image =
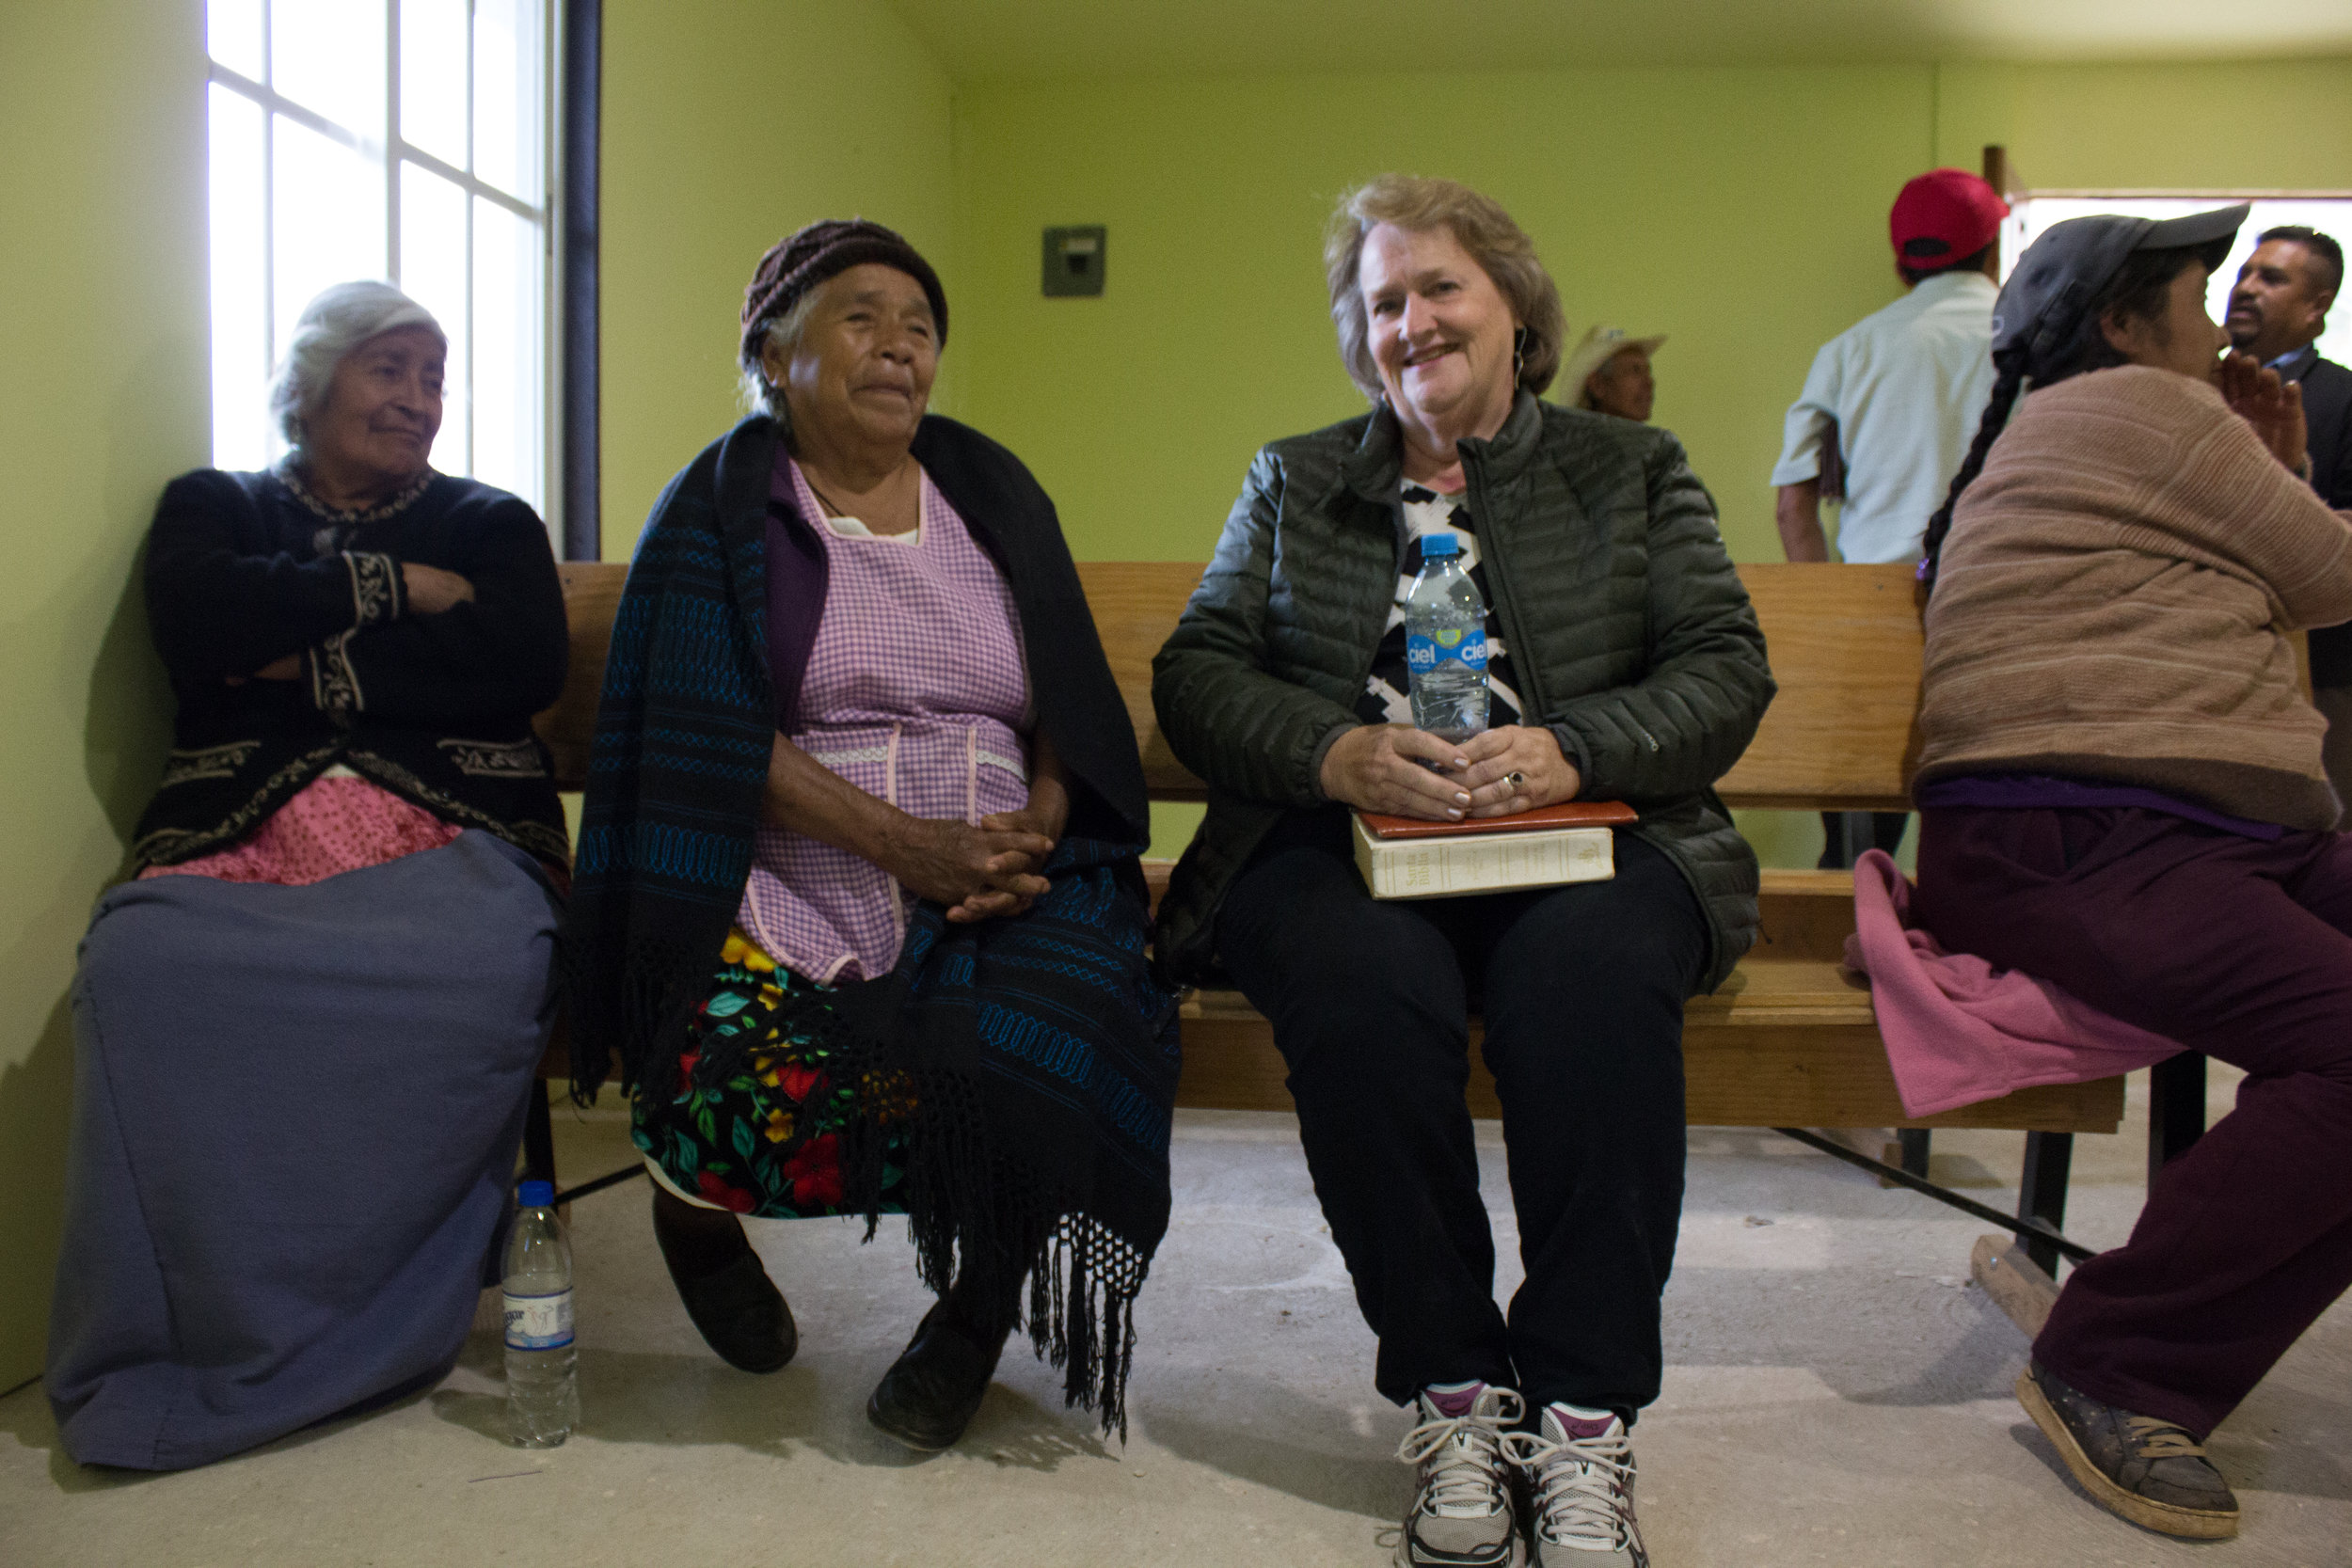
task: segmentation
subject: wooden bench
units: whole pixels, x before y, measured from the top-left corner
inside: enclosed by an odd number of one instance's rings
[[[1852,928],[1851,873],[1770,870],[1763,873],[1761,940],[1720,990],[1689,1005],[1684,1039],[1690,1124],[1708,1126],[1988,1128],[2029,1132],[2023,1214],[2056,1229],[2062,1220],[2068,1141],[2074,1132],[2114,1132],[2122,1123],[2124,1080],[2036,1087],[1920,1120],[1905,1117],[1877,1029],[1867,986],[1840,969],[1844,940]],[[1751,748],[1718,787],[1731,806],[1823,811],[1906,810],[1915,736],[1922,631],[1908,567],[1766,564],[1740,568],[1764,630],[1779,691]],[[1197,563],[1095,562],[1079,567],[1090,607],[1136,731],[1153,800],[1200,801],[1206,789],[1171,753],[1152,710],[1150,665],[1200,577]],[[1289,1111],[1284,1069],[1266,1022],[1235,991],[1200,990],[1184,1004],[1180,1106]],[[625,568],[578,562],[562,568],[573,633],[572,672],[562,700],[539,720],[564,790],[582,786],[605,649]],[[1473,1052],[1470,1101],[1474,1116],[1499,1116],[1491,1081]],[[568,1076],[561,1051],[551,1051],[543,1076]],[[1146,863],[1157,896],[1170,866]]]

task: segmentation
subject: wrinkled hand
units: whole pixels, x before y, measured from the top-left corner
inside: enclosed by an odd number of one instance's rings
[[[1020,913],[1049,889],[1047,879],[1038,873],[1055,848],[1055,839],[1028,829],[989,826],[1025,816],[1025,813],[990,818],[977,828],[958,820],[905,817],[897,825],[883,868],[911,894],[946,905],[950,921],[964,922]]]
[[[2299,384],[2282,382],[2277,372],[2264,368],[2249,354],[2233,353],[2219,362],[2217,383],[2231,409],[2246,420],[2274,456],[2298,478],[2304,473],[2308,460],[2306,420]]]
[[[1021,811],[982,816],[979,826],[982,831],[1029,835],[1046,842],[1047,849],[1036,855],[1023,875],[1027,882],[1048,882],[1042,872],[1063,832],[1069,814],[1069,797],[1058,781],[1041,777],[1033,786],[1030,803]],[[1025,912],[1043,890],[1033,893],[1017,893],[999,886],[997,890],[973,895],[947,910],[948,920],[965,922],[1013,916]]]
[[[426,615],[443,613],[462,602],[472,601],[476,596],[472,582],[458,573],[416,562],[403,562],[401,567],[409,613]]]
[[[248,679],[256,679],[283,682],[298,679],[301,673],[304,655],[298,653],[283,656],[260,668],[249,676],[232,675],[225,677],[227,684],[232,687],[245,685]]]
[[[1566,759],[1553,732],[1540,727],[1511,725],[1486,730],[1464,742],[1461,750],[1472,766],[1458,775],[1458,782],[1470,790],[1473,805],[1469,815],[1474,817],[1497,817],[1575,800],[1582,784],[1579,769]],[[1519,782],[1513,784],[1511,774],[1520,774]]]
[[[1365,725],[1343,735],[1325,754],[1319,781],[1326,797],[1371,812],[1434,820],[1459,820],[1472,805],[1472,797],[1457,777],[1471,765],[1464,748],[1406,724]]]

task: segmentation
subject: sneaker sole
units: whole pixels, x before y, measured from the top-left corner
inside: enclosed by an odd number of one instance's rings
[[[2209,1540],[2233,1539],[2239,1531],[2238,1511],[2198,1510],[2155,1501],[2129,1492],[2097,1468],[2027,1371],[2021,1374],[2014,1391],[2021,1405],[2056,1448],[2071,1472],[2099,1504],[2137,1526],[2176,1537]]]
[[[1439,1568],[1438,1564],[1429,1561],[1417,1561],[1412,1556],[1409,1533],[1402,1534],[1392,1557],[1392,1568]],[[1524,1540],[1518,1535],[1516,1523],[1508,1557],[1492,1561],[1491,1568],[1526,1568],[1529,1560]],[[1467,1564],[1470,1560],[1456,1559],[1454,1562]]]

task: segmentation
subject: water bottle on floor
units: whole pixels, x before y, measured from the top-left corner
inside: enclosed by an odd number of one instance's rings
[[[1421,567],[1406,597],[1406,657],[1414,726],[1457,744],[1487,728],[1486,607],[1477,587],[1460,562],[1458,538],[1441,533],[1422,536]]]
[[[550,1448],[562,1444],[580,1421],[580,1405],[576,1373],[571,1255],[553,1208],[554,1193],[550,1182],[526,1180],[519,1187],[519,1209],[511,1226],[503,1263],[503,1313],[510,1440],[524,1448]]]

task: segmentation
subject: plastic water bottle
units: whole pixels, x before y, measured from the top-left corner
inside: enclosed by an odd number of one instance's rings
[[[1415,727],[1457,743],[1486,729],[1488,713],[1486,610],[1482,594],[1460,562],[1458,538],[1441,532],[1422,537],[1422,565],[1406,597],[1406,658]]]
[[[553,1209],[554,1192],[550,1182],[527,1180],[519,1186],[520,1206],[511,1227],[503,1261],[503,1319],[510,1440],[524,1448],[550,1448],[564,1443],[580,1420],[575,1346],[572,1267],[569,1247]]]

